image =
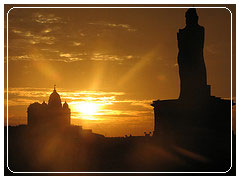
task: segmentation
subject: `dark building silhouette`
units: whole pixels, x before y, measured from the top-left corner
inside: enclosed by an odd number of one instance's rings
[[[180,29],[177,35],[179,52],[178,55],[178,59],[180,82],[180,94],[178,99],[168,100],[159,100],[153,101],[155,124],[153,136],[159,139],[166,140],[180,146],[207,156],[216,162],[225,163],[222,167],[225,170],[230,167],[231,143],[231,107],[231,100],[225,100],[211,95],[210,91],[210,87],[207,83],[206,67],[205,66],[203,54],[204,42],[204,28],[198,24],[198,17],[195,9],[187,9],[186,16],[186,26],[184,29]]]
[[[27,111],[28,115],[28,125],[31,127],[40,127],[44,126],[51,127],[66,127],[70,126],[70,110],[67,103],[66,102],[62,105],[60,96],[57,92],[55,87],[54,85],[54,89],[48,100],[48,105],[45,101],[41,104],[37,102],[30,104]]]

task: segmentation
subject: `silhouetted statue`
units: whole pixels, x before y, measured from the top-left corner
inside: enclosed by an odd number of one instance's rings
[[[230,168],[231,156],[231,101],[219,98],[220,97],[211,96],[210,91],[210,87],[207,83],[206,70],[203,54],[204,42],[204,28],[198,24],[198,16],[195,9],[191,8],[187,10],[185,15],[186,19],[186,28],[180,29],[177,35],[179,52],[178,56],[179,72],[181,85],[180,86],[180,95],[178,99],[159,100],[153,101],[152,105],[154,108],[154,118],[155,120],[153,136],[155,138],[160,142],[164,142],[176,146],[183,147],[197,153],[207,157],[213,164],[208,168],[214,170],[215,166],[218,171],[222,171]]]
[[[180,80],[181,85],[180,86],[180,94],[179,99],[184,100],[191,100],[195,101],[196,99],[200,99],[204,97],[210,97],[210,86],[207,86],[206,69],[204,61],[203,53],[204,43],[204,28],[198,24],[198,16],[195,9],[191,8],[187,10],[185,15],[186,21],[186,27],[183,29],[179,29],[179,32],[177,34],[179,52],[178,55],[178,60]]]

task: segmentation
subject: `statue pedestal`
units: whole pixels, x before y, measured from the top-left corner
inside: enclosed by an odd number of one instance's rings
[[[170,145],[187,149],[192,152],[196,153],[205,157],[210,160],[221,164],[223,168],[230,167],[229,163],[231,162],[231,137],[232,133],[231,128],[231,101],[211,96],[208,100],[196,102],[190,101],[182,101],[178,99],[174,100],[161,100],[153,101],[152,107],[154,107],[155,123],[154,133],[153,136],[159,141],[165,142]]]

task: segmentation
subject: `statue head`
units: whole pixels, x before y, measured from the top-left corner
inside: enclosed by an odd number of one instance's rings
[[[195,8],[190,8],[186,11],[185,16],[186,20],[186,24],[187,26],[191,26],[198,25],[198,16]]]

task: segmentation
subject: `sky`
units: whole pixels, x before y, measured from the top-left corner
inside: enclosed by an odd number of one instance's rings
[[[174,99],[178,98],[180,85],[178,72],[177,57],[178,52],[177,41],[177,31],[185,26],[185,8],[156,8],[150,9],[142,8],[138,9],[126,8],[122,9],[110,8],[84,8],[65,9],[17,8],[10,11],[8,17],[8,76],[5,70],[5,77],[8,77],[9,115],[8,121],[10,125],[27,124],[27,106],[34,102],[48,101],[48,97],[52,93],[54,84],[56,84],[57,91],[60,95],[62,102],[67,101],[71,109],[72,124],[81,125],[86,129],[91,129],[95,132],[107,136],[142,135],[146,132],[153,131],[154,121],[153,109],[150,103],[154,100]],[[207,71],[207,81],[212,89],[212,95],[229,99],[231,95],[231,15],[227,9],[205,8],[197,10],[199,18],[199,24],[205,27],[205,36],[204,55]],[[235,97],[235,70],[233,72],[233,97]],[[6,39],[7,23],[5,18],[5,52],[7,48]],[[235,57],[233,53],[233,65],[235,68]],[[5,6],[5,12],[12,6]],[[5,69],[7,62],[7,57],[5,53]],[[235,14],[235,8],[230,8]],[[5,95],[7,93],[5,80]]]

